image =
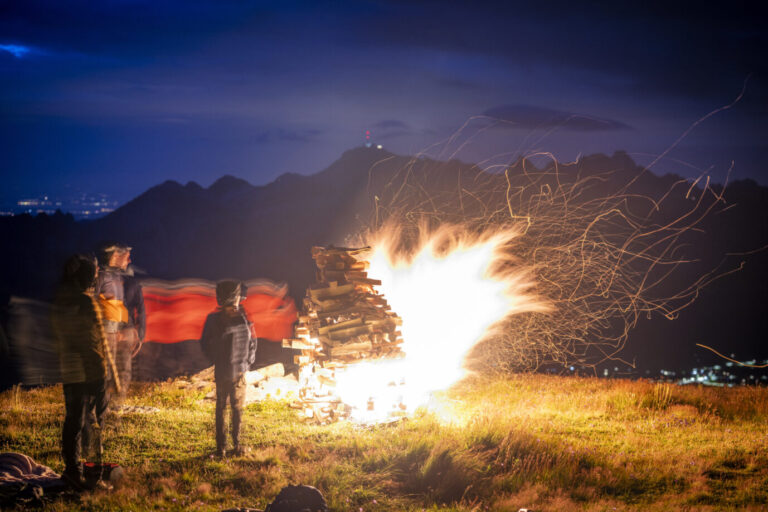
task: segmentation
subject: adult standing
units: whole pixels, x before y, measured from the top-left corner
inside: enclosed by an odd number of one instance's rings
[[[130,328],[130,316],[125,303],[125,288],[124,283],[126,270],[130,262],[131,247],[118,243],[107,243],[101,249],[99,255],[99,274],[95,285],[94,296],[98,301],[101,308],[105,332],[110,350],[114,357],[117,375],[109,375],[109,382],[119,381],[121,385],[117,397],[119,403],[125,400],[131,380],[133,350],[137,342],[134,330]]]
[[[83,255],[74,255],[66,262],[52,312],[52,324],[57,338],[65,405],[65,415],[61,443],[65,469],[62,478],[78,491],[86,488],[80,463],[81,447],[81,437],[86,421],[93,421],[93,427],[100,445],[103,420],[108,403],[106,388],[107,368],[110,361],[110,353],[97,304],[91,294],[97,274],[97,265],[93,259]],[[115,384],[119,390],[120,384],[116,379]]]

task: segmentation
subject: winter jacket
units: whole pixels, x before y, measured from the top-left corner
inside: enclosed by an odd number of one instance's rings
[[[203,352],[215,365],[214,375],[217,382],[233,381],[239,379],[249,368],[255,360],[256,352],[256,340],[251,336],[250,325],[241,310],[230,313],[225,309],[220,309],[207,316],[200,341]]]
[[[52,324],[58,343],[61,374],[63,382],[67,384],[104,380],[106,376],[108,350],[98,306],[92,297],[82,292],[64,286],[57,294],[52,313]]]

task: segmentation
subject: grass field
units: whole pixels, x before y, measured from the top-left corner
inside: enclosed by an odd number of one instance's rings
[[[220,510],[230,507],[264,508],[284,485],[302,483],[318,487],[334,511],[443,510],[465,511],[570,510],[768,510],[768,388],[701,388],[637,381],[534,375],[505,377],[473,377],[434,398],[432,403],[406,420],[386,426],[362,427],[347,423],[319,426],[302,423],[285,402],[271,401],[247,405],[242,437],[253,450],[242,458],[214,459],[214,404],[202,399],[210,388],[192,391],[181,381],[134,385],[128,404],[159,407],[159,412],[110,416],[105,437],[106,458],[127,468],[126,483],[119,490],[86,494],[78,501],[55,501],[44,506],[43,510]],[[61,386],[26,390],[14,388],[0,394],[0,450],[24,453],[58,471],[63,470],[58,447],[64,407]]]

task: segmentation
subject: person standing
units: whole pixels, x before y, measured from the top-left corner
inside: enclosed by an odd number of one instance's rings
[[[86,420],[94,423],[88,427],[93,429],[99,442],[98,450],[101,454],[101,433],[104,415],[108,404],[108,397],[106,389],[107,369],[111,358],[98,306],[91,294],[98,270],[95,260],[83,255],[73,255],[66,262],[52,311],[52,325],[57,339],[65,406],[65,418],[62,431],[61,445],[65,469],[61,478],[77,490],[83,490],[87,487],[84,479],[80,462],[82,434],[86,427]],[[120,384],[116,378],[114,384],[119,390]]]
[[[252,336],[250,324],[240,308],[241,292],[241,283],[234,281],[219,281],[216,287],[216,296],[218,309],[207,316],[200,341],[201,347],[204,353],[214,365],[214,373],[216,389],[216,454],[221,457],[226,456],[225,408],[229,402],[231,414],[231,435],[233,443],[233,455],[242,455],[245,451],[240,442],[240,427],[246,392],[245,373],[256,358],[256,338]]]
[[[143,289],[140,281],[135,275],[135,270],[130,264],[125,271],[124,280],[124,304],[128,312],[128,326],[124,331],[125,337],[133,347],[132,352],[132,358],[137,355],[144,341],[146,330],[146,313],[143,294]]]
[[[117,394],[117,402],[122,403],[126,397],[131,380],[132,358],[134,347],[137,341],[133,331],[129,327],[130,318],[128,310],[125,304],[125,289],[124,282],[126,270],[130,261],[131,247],[117,243],[107,243],[101,249],[99,255],[99,273],[94,292],[94,296],[98,301],[101,308],[104,327],[110,351],[113,355],[117,372],[116,375],[109,374],[108,385],[117,379],[121,382],[120,390]]]

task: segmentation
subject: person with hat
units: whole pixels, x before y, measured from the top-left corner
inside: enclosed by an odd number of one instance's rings
[[[245,374],[256,359],[256,339],[252,334],[250,324],[240,307],[242,296],[242,285],[238,281],[218,281],[216,288],[217,310],[207,316],[200,341],[201,347],[204,353],[214,365],[214,373],[216,389],[216,411],[215,415],[216,433],[216,454],[220,457],[226,456],[225,408],[229,402],[231,414],[231,435],[233,443],[233,455],[242,455],[245,451],[240,442],[240,431],[242,412],[245,402],[246,389]]]
[[[121,385],[117,397],[118,404],[125,400],[131,380],[133,351],[137,342],[136,331],[130,327],[130,315],[125,303],[125,282],[126,270],[130,261],[131,247],[118,243],[108,243],[103,245],[99,253],[99,272],[94,291],[94,296],[100,304],[105,332],[110,350],[115,360],[117,375],[109,374],[108,387],[115,391],[114,381],[118,378]]]

